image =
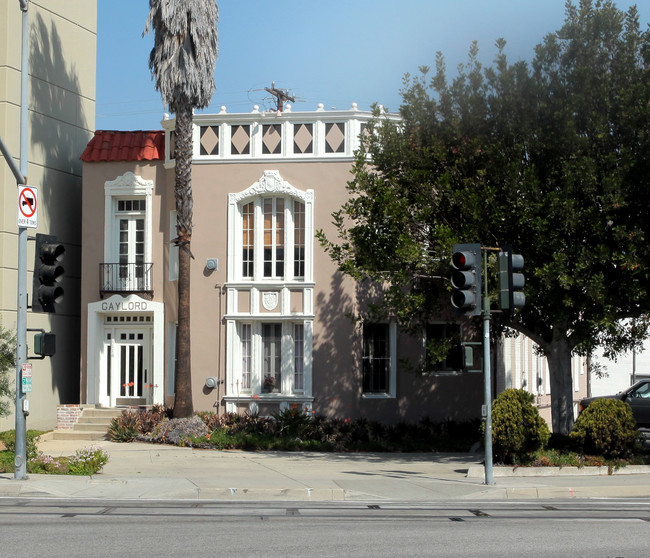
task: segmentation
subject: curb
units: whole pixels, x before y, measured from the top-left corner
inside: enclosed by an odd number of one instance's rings
[[[525,467],[515,466],[511,467],[501,466],[493,467],[493,477],[543,477],[566,476],[602,476],[619,475],[642,474],[650,474],[650,466],[646,465],[631,465],[616,469],[611,470],[607,467]],[[484,478],[486,469],[482,466],[469,466],[466,476],[468,478]]]

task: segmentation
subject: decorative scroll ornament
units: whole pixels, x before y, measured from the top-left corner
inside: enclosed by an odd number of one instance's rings
[[[311,201],[313,198],[313,191],[311,190],[305,192],[297,189],[288,182],[282,179],[278,170],[265,170],[262,177],[258,181],[242,192],[229,194],[229,198],[231,202],[237,203],[249,198],[255,197],[261,195],[275,194],[276,195],[286,195],[304,201]]]
[[[129,171],[112,181],[108,181],[104,184],[106,188],[134,188],[132,189],[143,188],[149,190],[153,189],[153,180],[146,180],[130,171]]]

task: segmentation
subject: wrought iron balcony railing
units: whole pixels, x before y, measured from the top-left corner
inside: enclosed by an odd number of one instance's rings
[[[152,280],[152,271],[153,263],[100,263],[100,293],[122,293],[126,292],[149,293],[153,293]]]

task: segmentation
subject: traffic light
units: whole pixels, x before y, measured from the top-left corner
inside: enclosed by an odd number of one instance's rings
[[[457,244],[453,246],[452,263],[453,272],[451,278],[452,289],[451,301],[452,305],[461,315],[472,316],[477,316],[481,314],[481,244]]]
[[[36,234],[36,241],[34,265],[32,299],[32,312],[55,313],[55,304],[60,302],[64,295],[64,290],[61,285],[65,269],[60,265],[65,253],[65,247],[57,241],[56,235]]]
[[[513,313],[516,308],[524,307],[526,300],[525,294],[521,291],[525,284],[525,276],[520,272],[524,266],[524,259],[522,255],[518,254],[512,254],[512,246],[505,246],[498,254],[498,261],[499,297],[500,309],[505,312]]]
[[[39,355],[45,357],[49,357],[54,356],[56,349],[55,334],[50,332],[39,332],[34,337],[34,352]]]

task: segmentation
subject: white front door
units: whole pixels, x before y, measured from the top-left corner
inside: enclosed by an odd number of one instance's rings
[[[111,406],[122,405],[153,405],[153,372],[151,364],[151,354],[150,329],[118,328],[111,342],[111,360],[109,380],[111,387],[110,391]]]

